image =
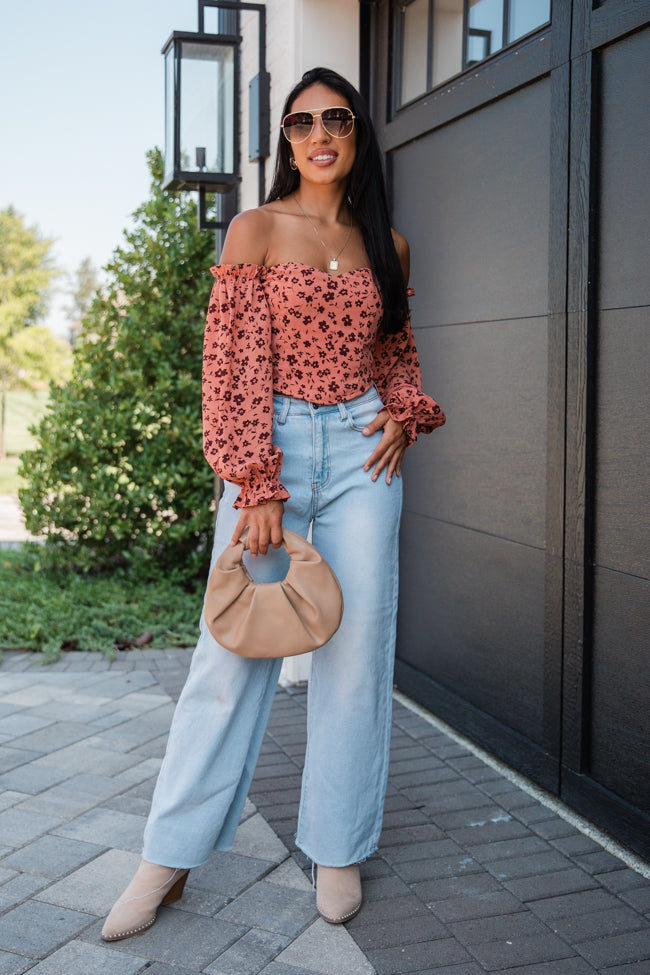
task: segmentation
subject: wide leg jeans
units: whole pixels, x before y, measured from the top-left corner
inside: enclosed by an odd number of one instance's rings
[[[308,857],[323,866],[343,866],[363,860],[378,847],[388,773],[398,576],[398,538],[402,493],[400,477],[387,486],[383,472],[375,482],[362,466],[380,439],[380,432],[366,438],[361,432],[382,406],[375,388],[368,392],[345,403],[320,407],[285,396],[274,396],[274,441],[283,451],[282,481],[292,497],[285,503],[284,526],[306,536],[312,528],[312,541],[339,576],[344,598],[343,622],[331,641],[313,653],[308,695],[307,741],[296,842]],[[148,861],[173,867],[195,867],[205,862],[213,849],[230,850],[255,768],[281,668],[281,659],[248,659],[227,651],[212,638],[202,617],[200,635],[187,680],[176,709],[145,832],[143,856]],[[231,507],[240,489],[226,483],[216,522],[213,561],[229,542],[240,513]],[[266,556],[244,556],[255,581],[273,581],[285,577],[288,561],[285,550],[270,550]]]

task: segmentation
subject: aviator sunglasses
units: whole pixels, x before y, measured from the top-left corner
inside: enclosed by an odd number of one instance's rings
[[[344,138],[349,136],[353,131],[355,116],[349,108],[343,107],[335,107],[326,109],[321,112],[304,111],[294,112],[286,115],[282,122],[282,131],[287,140],[291,143],[299,143],[308,139],[313,131],[316,118],[320,118],[324,131],[334,138]]]

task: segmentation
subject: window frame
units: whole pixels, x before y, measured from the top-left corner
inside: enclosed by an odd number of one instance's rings
[[[549,19],[520,37],[506,42],[509,32],[512,0],[503,0],[502,33],[503,44],[494,51],[488,51],[485,57],[478,60],[468,60],[468,43],[470,36],[483,37],[489,50],[489,32],[469,27],[470,0],[463,0],[461,67],[460,71],[433,85],[434,66],[433,61],[435,0],[427,0],[427,38],[426,89],[407,101],[402,102],[402,80],[404,25],[404,13],[415,0],[392,0],[390,14],[389,36],[390,89],[390,118],[394,117],[400,111],[411,106],[437,89],[458,78],[468,71],[506,52],[514,46],[529,38],[538,32],[551,27],[553,15],[553,0],[550,0]]]

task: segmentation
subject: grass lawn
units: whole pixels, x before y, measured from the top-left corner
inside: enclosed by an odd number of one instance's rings
[[[16,494],[21,483],[18,475],[19,455],[34,445],[34,438],[29,432],[29,426],[36,422],[44,412],[49,395],[49,389],[32,392],[23,390],[7,392],[7,422],[6,434],[7,458],[0,461],[0,493]]]

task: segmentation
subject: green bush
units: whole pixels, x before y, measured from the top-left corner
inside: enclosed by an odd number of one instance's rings
[[[122,570],[117,570],[108,577],[88,577],[49,567],[41,545],[31,544],[19,552],[0,552],[0,648],[41,651],[45,662],[56,660],[61,650],[100,651],[112,657],[116,648],[127,648],[146,634],[146,646],[163,647],[193,645],[198,635],[198,623],[203,595],[201,589],[195,592],[187,591],[174,580],[143,581]]]
[[[196,229],[196,204],[184,193],[168,194],[161,190],[163,163],[159,149],[147,154],[152,177],[151,196],[133,215],[134,223],[106,269],[110,278],[82,322],[82,338],[75,348],[72,378],[62,386],[52,386],[47,412],[34,429],[38,444],[22,456],[21,475],[29,485],[19,491],[28,530],[46,538],[46,546],[56,565],[97,572],[131,563],[141,577],[162,578],[173,567],[182,569],[186,578],[202,571],[213,521],[213,475],[202,455],[200,403],[202,334],[211,281],[207,270],[214,259],[212,234]]]

